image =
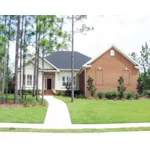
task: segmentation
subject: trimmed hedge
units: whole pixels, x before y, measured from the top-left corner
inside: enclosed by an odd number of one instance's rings
[[[134,92],[129,92],[126,94],[126,98],[129,100],[133,99],[134,97]]]
[[[97,94],[100,99],[104,98],[105,94],[102,92],[98,92],[98,94]]]

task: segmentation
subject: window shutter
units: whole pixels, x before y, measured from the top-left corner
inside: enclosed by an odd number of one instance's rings
[[[131,84],[130,83],[130,74],[129,70],[124,70],[123,76],[124,80],[124,84],[127,85]]]
[[[96,84],[98,85],[102,85],[103,83],[103,70],[96,69]]]

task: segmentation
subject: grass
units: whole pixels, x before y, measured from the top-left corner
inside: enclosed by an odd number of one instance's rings
[[[150,122],[150,100],[127,100],[123,101],[105,100],[93,100],[79,99],[75,99],[74,103],[71,103],[71,101],[70,97],[57,96],[55,97],[63,101],[67,104],[71,117],[72,123],[75,124],[94,124],[113,123],[133,123],[146,122]]]
[[[37,105],[37,106],[33,107],[35,106],[17,108],[13,107],[14,108],[0,108],[0,122],[15,123],[44,123],[44,121],[47,109],[47,106]],[[9,94],[8,97],[9,100],[13,100],[13,95],[11,94]],[[32,98],[32,96],[31,95],[27,95],[28,98]]]
[[[43,123],[44,121],[47,109],[46,105],[41,107],[32,107],[16,108],[0,108],[0,122],[15,123]]]
[[[150,127],[141,127],[139,128],[118,128],[114,129],[116,128],[104,129],[34,129],[18,128],[0,128],[0,132],[33,132],[48,133],[91,133],[106,132],[122,132],[127,131],[125,132],[138,131],[150,131]]]

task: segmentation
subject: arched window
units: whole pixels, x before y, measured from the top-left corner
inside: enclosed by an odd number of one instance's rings
[[[110,50],[110,56],[115,56],[115,51],[114,50]]]

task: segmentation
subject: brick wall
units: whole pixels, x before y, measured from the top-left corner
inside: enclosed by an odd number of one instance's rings
[[[92,67],[87,69],[86,72],[86,78],[87,80],[89,75],[90,76],[94,79],[94,85],[95,85],[97,89],[97,93],[99,91],[107,92],[108,91],[116,91],[117,89],[118,84],[118,80],[120,76],[123,76],[125,81],[125,87],[126,87],[128,92],[133,91],[133,92],[137,92],[136,88],[137,84],[137,80],[139,76],[139,70],[135,69],[133,64],[127,59],[117,51],[114,48],[115,54],[115,56],[110,56],[110,49],[99,58],[94,61],[91,65],[92,65]],[[85,96],[89,97],[89,93],[87,90],[87,95]],[[100,68],[102,69],[99,69]],[[87,85],[87,82],[86,83]]]
[[[84,70],[79,76],[79,82],[80,92],[84,94],[84,90],[85,84],[84,82],[85,78],[84,80],[85,75]]]

